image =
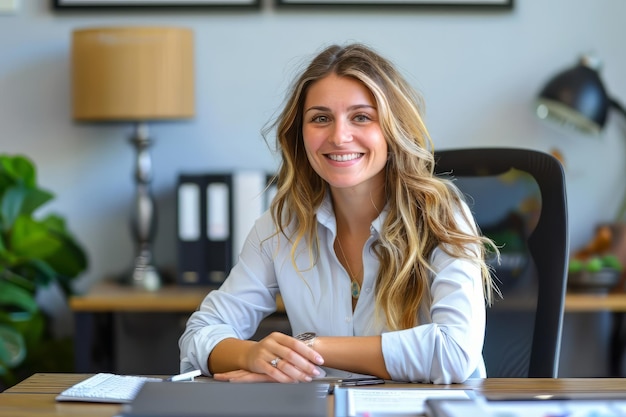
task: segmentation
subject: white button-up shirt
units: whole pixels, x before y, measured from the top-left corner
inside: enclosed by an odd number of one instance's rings
[[[480,268],[470,261],[451,257],[438,247],[430,256],[435,273],[431,277],[431,303],[422,310],[418,326],[401,331],[389,331],[382,316],[375,313],[375,282],[380,263],[370,248],[379,235],[387,211],[383,212],[370,226],[371,234],[363,249],[364,276],[360,296],[353,313],[349,276],[337,258],[333,246],[336,235],[336,221],[329,195],[317,211],[319,254],[311,253],[303,243],[298,249],[295,269],[291,257],[292,245],[284,235],[277,233],[269,211],[258,219],[248,236],[237,263],[219,290],[211,291],[188,320],[186,329],[179,341],[182,373],[196,368],[209,375],[207,361],[209,354],[218,343],[226,338],[248,339],[254,334],[261,320],[276,310],[276,295],[281,294],[293,334],[312,330],[320,336],[359,336],[382,335],[382,351],[386,367],[393,380],[403,381],[443,383],[463,382],[469,377],[486,377],[482,354],[485,326],[485,303]],[[470,216],[469,209],[464,205],[465,213]],[[474,226],[466,225],[468,231]],[[464,222],[459,214],[458,221]]]

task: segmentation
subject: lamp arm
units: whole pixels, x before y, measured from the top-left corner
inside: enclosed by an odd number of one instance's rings
[[[613,98],[609,98],[609,101],[611,106],[622,114],[622,116],[626,117],[626,110],[620,102]]]

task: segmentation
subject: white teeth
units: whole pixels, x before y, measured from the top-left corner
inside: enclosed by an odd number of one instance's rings
[[[352,153],[350,154],[345,154],[339,155],[333,154],[329,154],[328,157],[332,160],[340,162],[344,162],[356,159],[361,157],[364,154],[358,153]]]

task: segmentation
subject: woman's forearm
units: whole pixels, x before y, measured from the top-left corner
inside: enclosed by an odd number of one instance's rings
[[[226,372],[239,369],[246,369],[245,359],[251,346],[255,342],[247,340],[242,340],[234,338],[227,338],[218,343],[210,353],[207,361],[209,370],[212,374]]]
[[[386,368],[382,351],[382,340],[381,336],[348,337],[327,337],[321,336],[317,337],[312,347],[324,358],[324,366],[365,374],[374,375],[386,379],[390,379],[390,376]]]

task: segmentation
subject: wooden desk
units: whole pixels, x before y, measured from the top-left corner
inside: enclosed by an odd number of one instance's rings
[[[599,294],[587,293],[573,293],[569,292],[566,296],[565,303],[565,312],[593,312],[606,311],[623,313],[626,312],[626,293],[622,292],[618,293]]]
[[[173,285],[165,286],[157,291],[152,292],[130,286],[124,286],[110,282],[103,282],[96,285],[86,294],[71,297],[69,301],[70,308],[75,312],[181,312],[190,313],[195,311],[205,297],[213,288],[200,286],[185,286]],[[284,305],[279,295],[277,301],[277,311],[284,312]]]
[[[126,313],[148,314],[157,316],[161,321],[168,320],[163,326],[177,327],[179,321],[172,315],[178,315],[182,320],[196,310],[206,295],[211,291],[211,287],[173,285],[165,286],[156,292],[152,292],[130,286],[121,285],[114,282],[105,281],[95,285],[87,294],[70,297],[69,305],[74,314],[75,322],[75,371],[83,373],[92,372],[108,372],[123,373],[127,371],[116,369],[115,351],[124,350],[114,345],[121,342],[115,335],[119,332],[116,318]],[[282,300],[279,296],[277,302],[277,314],[265,323],[267,328],[271,329],[274,322],[279,329],[285,329],[284,306]],[[173,347],[167,356],[174,359],[178,358],[177,337],[181,334],[169,335],[167,343]],[[161,373],[177,373],[175,369],[155,369]],[[143,369],[130,369],[127,373],[146,373]],[[94,363],[94,350],[101,358]],[[162,361],[155,360],[156,366]]]
[[[164,321],[163,327],[180,325],[170,316],[177,314],[182,318],[187,316],[196,309],[211,288],[205,287],[169,285],[156,292],[150,292],[129,286],[124,286],[111,282],[103,282],[94,286],[87,294],[73,297],[68,301],[75,316],[75,372],[133,372],[144,373],[145,369],[116,369],[115,354],[111,353],[110,358],[105,355],[116,351],[114,344],[121,344],[120,337],[116,340],[116,318],[122,313],[160,313],[159,317]],[[613,312],[613,330],[611,336],[611,362],[612,376],[619,376],[621,372],[621,355],[626,343],[622,328],[626,311],[626,293],[598,294],[576,293],[567,293],[565,307],[565,313],[590,313],[602,311]],[[173,346],[167,357],[178,358],[175,337],[170,336],[167,343]],[[284,314],[284,305],[280,296],[277,301],[277,311]],[[95,348],[102,359],[94,363],[93,357]],[[161,373],[175,373],[170,369],[155,369]]]
[[[166,286],[155,292],[151,292],[129,286],[124,286],[110,282],[103,282],[96,285],[86,294],[71,297],[69,301],[70,308],[75,312],[182,312],[194,312],[211,288],[199,286],[182,286],[172,285]],[[626,312],[626,293],[595,294],[589,293],[568,293],[565,302],[565,312],[592,312],[603,311]],[[284,304],[279,295],[277,302],[277,311],[284,312]]]
[[[210,289],[206,287],[176,286],[166,286],[155,292],[151,292],[130,286],[125,286],[108,282],[104,282],[96,285],[86,294],[71,297],[69,301],[70,308],[75,312],[109,312],[113,311],[124,312],[192,312],[197,308]]]
[[[202,287],[166,286],[156,292],[151,292],[130,286],[125,286],[111,282],[103,282],[96,285],[86,294],[70,297],[69,305],[74,314],[75,330],[74,344],[75,348],[75,372],[134,372],[135,370],[118,369],[119,352],[129,351],[121,345],[120,330],[120,322],[125,313],[131,313],[135,316],[145,313],[155,317],[155,321],[162,322],[164,327],[176,327],[176,315],[188,315],[196,309],[210,289]],[[174,364],[168,364],[166,369],[157,369],[157,372],[174,373]],[[169,344],[176,345],[175,335],[168,335]],[[169,353],[175,359],[178,355],[173,347]],[[156,365],[165,368],[165,365]]]
[[[0,393],[0,417],[68,416],[97,417],[113,417],[121,410],[121,405],[113,404],[71,403],[55,402],[55,397],[62,391],[76,383],[90,376],[90,374],[59,374],[42,373],[35,374],[16,385]]]
[[[72,403],[56,402],[55,398],[61,391],[90,376],[89,374],[59,374],[42,373],[34,375],[0,394],[0,417],[34,417],[45,416],[68,417],[72,416],[89,417],[113,417],[120,411],[121,406],[113,404],[79,403]],[[473,389],[484,394],[526,394],[530,395],[549,394],[557,395],[583,393],[597,393],[601,394],[626,392],[626,379],[616,378],[586,379],[495,379],[473,380],[469,381],[465,384],[443,385],[419,384],[389,384],[375,387],[409,387],[417,389],[432,388],[457,388]],[[328,401],[332,401],[331,395]]]
[[[571,292],[567,294],[565,302],[565,313],[588,313],[607,312],[611,313],[611,330],[609,346],[609,364],[610,376],[617,377],[623,377],[623,356],[626,349],[626,292],[616,292],[600,294],[586,293],[573,293]]]

